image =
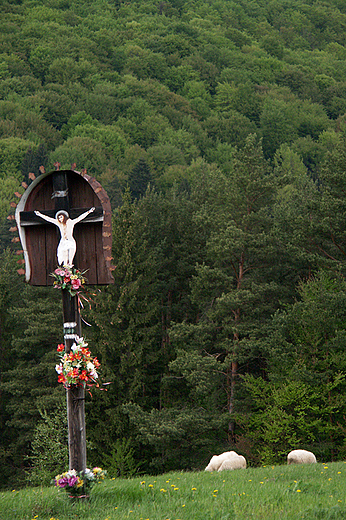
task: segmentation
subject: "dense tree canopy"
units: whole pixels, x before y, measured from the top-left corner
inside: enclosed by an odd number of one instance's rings
[[[65,431],[53,417],[65,399],[54,375],[54,349],[61,340],[61,302],[56,292],[25,286],[17,271],[23,261],[12,221],[13,210],[22,192],[43,167],[50,172],[58,161],[62,168],[86,169],[108,191],[113,211],[114,284],[95,292],[92,308],[82,310],[89,325],[85,331],[91,349],[100,359],[109,388],[87,400],[88,457],[98,464],[107,464],[121,475],[138,470],[200,469],[217,450],[238,449],[251,463],[282,462],[287,449],[306,447],[324,458],[335,459],[345,456],[345,301],[346,83],[346,4],[340,0],[150,0],[128,2],[104,0],[23,0],[3,2],[0,24],[0,456],[2,468],[0,487],[35,481],[39,464],[45,467],[50,442],[43,443],[41,431],[63,443]]]

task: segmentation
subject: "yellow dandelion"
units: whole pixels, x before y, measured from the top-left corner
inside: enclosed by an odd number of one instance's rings
[[[153,484],[149,484],[148,487],[152,488],[153,486]]]
[[[185,504],[183,504],[182,507],[185,507]]]
[[[194,487],[191,489],[194,491],[197,489]]]
[[[263,484],[265,482],[261,481],[260,484]]]
[[[332,479],[333,478],[329,478],[328,481],[331,481]]]
[[[176,491],[180,489],[178,487],[174,487],[174,491]]]
[[[338,473],[339,474],[341,474],[340,470]]]
[[[140,483],[141,485],[145,484],[145,481],[141,481]]]
[[[171,484],[171,487],[175,487],[175,485],[173,484]]]
[[[217,497],[217,494],[213,494],[213,497]]]
[[[338,502],[342,502],[343,501],[339,499]]]
[[[301,492],[300,488],[299,490],[298,488],[297,492]]]
[[[252,482],[252,479],[250,479],[249,482]]]
[[[162,492],[166,492],[168,491],[162,488],[159,490]]]
[[[218,492],[217,488],[215,491],[214,489],[214,493],[217,493]]]

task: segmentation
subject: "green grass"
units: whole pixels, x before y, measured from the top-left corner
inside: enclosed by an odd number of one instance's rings
[[[29,488],[4,492],[0,492],[0,520],[83,520],[247,520],[251,519],[276,520],[346,520],[346,463],[337,463],[287,466],[271,466],[234,471],[214,472],[171,473],[154,477],[148,476],[129,479],[109,479],[96,486],[89,501],[70,502],[65,493],[53,488]]]

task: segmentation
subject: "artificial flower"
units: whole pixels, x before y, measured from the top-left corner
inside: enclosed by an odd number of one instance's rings
[[[61,362],[54,367],[59,376],[57,381],[64,384],[65,388],[70,388],[72,385],[85,387],[87,383],[89,387],[95,384],[98,386],[96,381],[98,377],[97,369],[100,367],[100,363],[96,357],[92,358],[88,345],[83,338],[77,336],[73,345],[72,345],[70,353],[63,353],[60,348],[59,344],[57,351]]]

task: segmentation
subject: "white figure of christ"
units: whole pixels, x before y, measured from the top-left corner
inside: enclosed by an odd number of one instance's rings
[[[43,214],[39,211],[34,211],[35,214],[48,222],[56,225],[60,229],[61,237],[57,250],[58,266],[72,266],[74,257],[76,252],[76,242],[73,236],[74,225],[82,220],[95,210],[95,206],[86,211],[74,219],[70,219],[68,212],[60,210],[56,213],[55,218],[53,218]]]

